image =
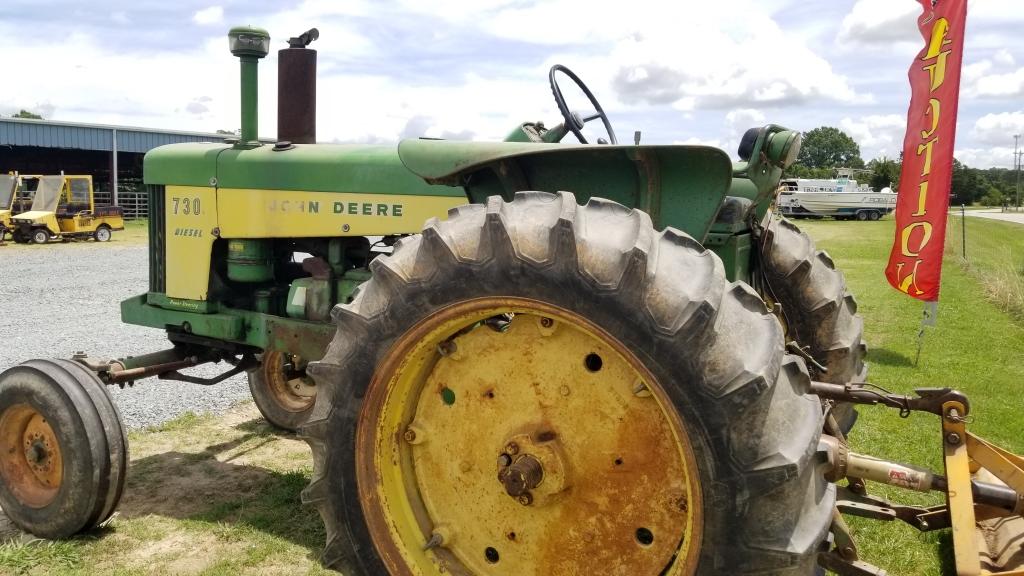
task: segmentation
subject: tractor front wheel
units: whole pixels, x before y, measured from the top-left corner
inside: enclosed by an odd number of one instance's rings
[[[318,388],[315,408],[302,432],[314,452],[314,477],[302,499],[317,506],[327,527],[323,563],[350,576],[390,574],[616,574],[659,575],[722,574],[811,574],[831,520],[835,490],[824,480],[814,457],[824,417],[801,360],[784,355],[781,326],[747,285],[727,282],[720,259],[693,239],[673,229],[655,233],[647,214],[599,199],[579,207],[572,195],[526,192],[507,203],[498,198],[452,210],[447,221],[431,220],[421,235],[401,239],[392,254],[372,262],[373,276],[351,303],[334,309],[338,331],[323,360],[309,366]]]
[[[299,357],[278,351],[268,350],[263,353],[260,366],[248,373],[248,380],[250,391],[259,411],[269,423],[278,428],[294,432],[307,420],[314,404],[316,388],[311,378],[300,372],[305,367]]]
[[[110,240],[112,235],[110,227],[103,225],[97,228],[93,235],[95,242],[106,242]]]
[[[48,230],[41,228],[37,228],[32,231],[31,235],[31,239],[33,243],[38,244],[44,244],[48,242],[50,238],[50,234]]]
[[[127,470],[127,441],[120,418],[106,388],[93,373],[77,363],[66,360],[31,360],[0,373],[0,506],[16,526],[39,537],[50,538],[67,537],[102,523],[113,513],[122,494]]]

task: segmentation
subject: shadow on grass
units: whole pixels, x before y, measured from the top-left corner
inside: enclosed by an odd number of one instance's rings
[[[234,462],[247,454],[275,441],[277,433],[259,420],[239,424],[235,428],[246,433],[227,442],[210,446],[198,453],[171,451],[146,457],[133,461],[122,501],[118,509],[121,518],[131,519],[154,515],[188,521],[194,525],[209,524],[212,531],[258,532],[289,541],[309,550],[308,559],[317,560],[324,544],[324,528],[316,510],[301,503],[300,492],[309,482],[309,472],[299,470],[283,472],[252,464]],[[281,437],[295,438],[291,433],[279,433]]]
[[[868,353],[867,360],[870,363],[875,363],[890,366],[910,367],[914,365],[911,358],[901,353],[885,348],[871,348]]]
[[[941,576],[957,576],[955,557],[952,534],[948,529],[937,534],[939,544],[936,548],[936,551],[940,566]]]

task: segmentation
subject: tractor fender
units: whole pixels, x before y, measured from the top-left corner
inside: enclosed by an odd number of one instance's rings
[[[700,240],[704,239],[724,200],[734,186],[733,165],[727,154],[719,149],[706,146],[674,145],[629,146],[548,144],[540,143],[482,142],[409,139],[399,143],[398,154],[405,167],[428,183],[464,187],[471,201],[481,203],[487,196],[498,195],[510,201],[516,191],[535,190],[552,192],[571,191],[584,203],[591,197],[605,198],[648,213],[658,229],[670,224]]]

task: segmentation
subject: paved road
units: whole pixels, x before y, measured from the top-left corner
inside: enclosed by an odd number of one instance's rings
[[[994,209],[978,210],[969,210],[964,213],[970,217],[977,217],[1012,222],[1020,224],[1024,224],[1024,212],[1002,212],[1001,209],[995,208]],[[955,209],[951,209],[950,213],[954,215],[960,215],[960,211]]]
[[[148,280],[147,250],[145,245],[118,241],[102,244],[92,242],[54,243],[44,246],[7,244],[0,247],[0,371],[30,358],[68,358],[79,349],[96,356],[121,357],[165,349],[170,346],[163,332],[154,329],[120,323],[119,302],[127,297],[146,292]],[[158,424],[186,412],[220,412],[250,396],[244,375],[210,387],[152,379],[143,380],[130,389],[110,388],[128,428],[138,428]],[[194,373],[209,376],[224,370],[224,364],[196,368]]]

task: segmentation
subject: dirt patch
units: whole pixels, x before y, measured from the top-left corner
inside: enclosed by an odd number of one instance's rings
[[[118,561],[121,567],[142,569],[158,565],[167,573],[185,575],[199,574],[214,565],[218,560],[239,552],[237,544],[230,544],[219,541],[214,535],[179,530],[158,541],[149,543],[130,551]]]
[[[129,519],[151,514],[188,519],[214,503],[228,501],[249,495],[272,480],[276,468],[293,464],[297,460],[311,462],[307,444],[286,433],[276,431],[263,421],[253,403],[246,403],[230,411],[220,418],[202,421],[193,427],[148,433],[132,446],[132,457],[126,489],[118,512]],[[209,443],[195,443],[195,438],[205,438]]]

